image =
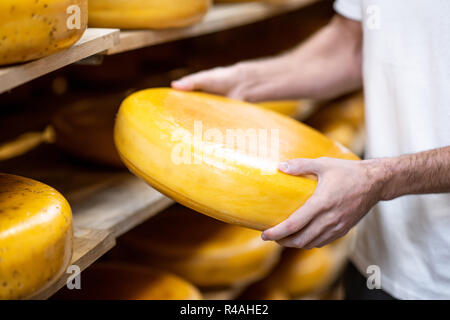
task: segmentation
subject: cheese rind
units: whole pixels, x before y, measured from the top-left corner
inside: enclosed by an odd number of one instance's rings
[[[37,293],[53,283],[69,264],[72,254],[72,218],[70,206],[63,196],[54,189],[42,183],[29,179],[7,174],[0,174],[0,299],[17,299],[26,298]]]
[[[94,27],[132,29],[141,29],[145,28],[156,29],[183,27],[193,24],[201,20],[208,10],[212,0],[191,0],[187,1],[171,0],[130,0],[126,1],[116,0],[89,0],[89,26]]]
[[[0,65],[23,62],[40,58],[62,50],[69,47],[81,38],[87,26],[87,0],[47,0],[43,1],[29,0],[1,0],[0,5]]]
[[[114,119],[123,98],[122,94],[116,95],[109,95],[85,99],[78,101],[67,107],[59,109],[53,119],[52,124],[55,134],[55,142],[61,148],[71,154],[89,161],[114,167],[124,168],[124,166],[116,150],[113,137]]]
[[[303,176],[291,176],[276,170],[280,161],[301,158],[331,157],[354,160],[359,159],[347,149],[311,128],[281,114],[247,103],[207,94],[161,88],[141,91],[129,96],[122,104],[116,119],[115,130],[115,142],[120,156],[129,169],[160,191],[182,204],[195,210],[223,221],[262,231],[281,222],[302,205],[313,193],[317,183],[315,178]]]
[[[223,223],[200,214],[180,205],[174,205],[146,223],[138,227],[124,236],[123,243],[126,252],[133,252],[134,259],[144,264],[171,271],[199,286],[211,287],[241,286],[260,279],[269,273],[278,260],[281,249],[275,242],[264,242],[261,238],[261,233],[257,231]]]
[[[56,299],[67,300],[176,300],[198,300],[202,299],[201,294],[197,288],[188,282],[181,278],[165,271],[144,267],[137,265],[113,262],[103,262],[95,264],[82,272],[81,276],[82,282],[82,286],[81,290],[74,290],[62,289],[55,297]]]

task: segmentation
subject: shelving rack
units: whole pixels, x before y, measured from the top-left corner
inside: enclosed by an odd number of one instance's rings
[[[130,173],[102,168],[92,169],[69,160],[54,145],[43,145],[26,155],[0,164],[0,171],[19,174],[45,182],[59,190],[67,197],[72,207],[74,220],[74,250],[72,264],[77,265],[82,271],[111,249],[119,236],[136,226],[170,205],[172,201],[153,189]],[[70,48],[50,56],[28,63],[0,68],[0,94],[8,91],[25,83],[71,64],[96,55],[111,55],[173,41],[229,29],[263,20],[281,14],[296,10],[321,0],[292,0],[281,7],[258,3],[243,3],[215,5],[201,23],[187,28],[156,31],[151,30],[123,31],[116,29],[107,29],[89,28],[80,41]],[[56,282],[29,298],[36,299],[47,299],[64,286],[70,274],[64,273]],[[31,162],[38,170],[29,168]]]

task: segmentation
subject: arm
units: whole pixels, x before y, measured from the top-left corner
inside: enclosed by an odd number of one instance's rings
[[[361,62],[362,34],[361,23],[336,15],[328,25],[320,30],[307,41],[291,51],[278,57],[239,63],[230,67],[218,68],[193,74],[176,81],[172,85],[175,89],[184,90],[199,90],[228,96],[232,98],[251,101],[257,101],[296,98],[332,98],[344,93],[360,88],[362,83],[361,76]]]
[[[403,195],[412,194],[442,193],[450,192],[450,146],[442,148],[394,158],[353,161],[326,158],[312,159],[296,159],[280,164],[280,170],[288,174],[294,175],[315,174],[318,178],[318,184],[315,192],[302,207],[295,212],[285,221],[263,233],[263,240],[275,240],[284,246],[306,248],[320,247],[331,242],[344,235],[379,201],[390,200]]]

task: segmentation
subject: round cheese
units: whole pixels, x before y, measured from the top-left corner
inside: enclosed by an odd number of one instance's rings
[[[281,248],[275,243],[262,241],[260,232],[249,229],[223,223],[200,214],[180,205],[174,205],[126,235],[123,240],[128,252],[133,252],[138,261],[152,266],[171,271],[199,286],[206,287],[240,286],[259,279],[267,275],[278,260]]]
[[[93,98],[85,99],[77,102],[67,107],[60,109],[55,115],[53,119],[52,124],[55,134],[55,140],[56,144],[69,153],[73,155],[89,161],[116,167],[124,167],[115,147],[113,137],[114,119],[123,98],[123,95],[109,95]]]
[[[64,271],[70,262],[72,251],[72,218],[70,206],[63,196],[54,189],[42,183],[29,179],[7,174],[0,174],[0,299],[15,299],[26,298],[43,290],[53,283]]]
[[[264,230],[279,223],[300,207],[313,193],[317,183],[314,177],[288,175],[276,170],[280,161],[298,158],[331,157],[354,160],[359,159],[347,149],[311,128],[285,116],[248,103],[203,93],[178,91],[162,88],[141,91],[129,96],[122,104],[116,119],[115,132],[115,142],[120,156],[129,169],[160,191],[182,204],[195,210],[221,220],[255,229]]]
[[[87,22],[87,0],[1,0],[0,5],[0,65],[22,62],[31,60],[43,57],[69,47],[80,39],[86,28]]]
[[[126,29],[141,29],[145,28],[156,29],[183,27],[193,24],[201,20],[208,10],[212,0],[191,0],[187,1],[171,0],[130,0],[126,1],[120,0],[89,0],[89,25],[93,27],[119,28]]]
[[[168,300],[198,300],[202,298],[200,293],[196,287],[184,280],[170,273],[163,271],[135,265],[111,262],[104,262],[95,264],[81,273],[81,289],[64,289],[57,293],[53,298],[64,300]]]

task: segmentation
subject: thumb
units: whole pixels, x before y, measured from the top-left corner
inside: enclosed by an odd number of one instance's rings
[[[287,174],[293,175],[297,175],[316,174],[321,170],[321,165],[317,159],[295,159],[281,162],[278,167],[279,170]]]

